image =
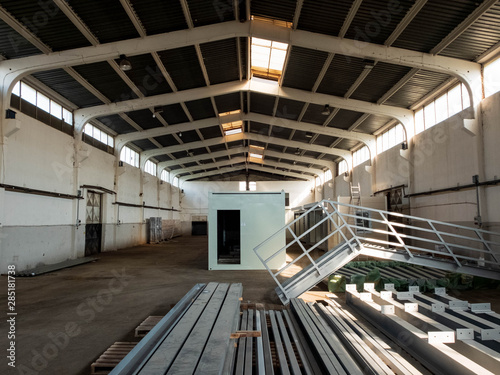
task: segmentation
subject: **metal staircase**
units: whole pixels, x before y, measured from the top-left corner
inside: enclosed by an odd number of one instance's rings
[[[500,233],[487,231],[469,227],[355,205],[324,200],[309,207],[307,211],[253,249],[256,254],[270,273],[278,285],[276,291],[281,301],[285,304],[313,287],[360,254],[403,262],[455,272],[495,279],[500,279]],[[262,246],[276,236],[286,236],[286,245],[268,257],[264,259],[259,252]],[[318,210],[323,210],[323,218],[312,226],[303,230],[295,223]],[[312,245],[304,245],[303,238],[320,226],[328,228],[324,237]],[[272,258],[285,251],[290,260],[278,270],[271,270],[268,265]],[[326,241],[328,250],[324,253],[317,248]],[[296,228],[300,228],[301,233],[297,233]],[[401,217],[405,219],[403,225]]]

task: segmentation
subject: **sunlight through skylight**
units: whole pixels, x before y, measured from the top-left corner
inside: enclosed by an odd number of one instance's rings
[[[255,76],[278,81],[282,73],[288,47],[288,44],[259,38],[252,38],[252,71]]]

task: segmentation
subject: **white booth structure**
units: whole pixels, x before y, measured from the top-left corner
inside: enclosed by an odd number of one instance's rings
[[[279,230],[285,225],[285,192],[263,192],[248,191],[244,192],[217,192],[209,193],[208,202],[209,207],[208,222],[208,249],[209,257],[208,264],[209,270],[256,270],[265,268],[253,251],[255,247]],[[285,238],[284,234],[269,241],[261,251],[260,255],[271,254],[285,246]],[[282,267],[286,261],[286,254],[283,250],[269,265],[273,270]]]

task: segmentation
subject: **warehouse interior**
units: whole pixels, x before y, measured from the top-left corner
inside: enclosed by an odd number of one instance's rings
[[[273,234],[269,223],[288,225],[312,205],[323,200],[339,202],[491,232],[500,232],[500,149],[500,2],[496,0],[279,0],[270,2],[261,0],[105,0],[0,0],[0,273],[7,275],[13,265],[18,274],[74,260],[90,263],[30,278],[17,278],[18,336],[18,370],[6,368],[24,374],[88,374],[89,364],[114,342],[122,339],[149,315],[164,315],[195,283],[208,281],[243,283],[243,302],[281,304],[274,291],[276,284],[262,264],[244,268],[246,253]],[[226,226],[218,232],[226,245],[209,261],[209,230],[218,226],[210,211],[211,197],[238,192],[247,198],[235,198],[243,208],[250,196],[278,194],[284,201],[279,221],[251,203],[254,233],[245,234],[246,218],[224,207]],[[58,355],[41,355],[51,334],[83,317],[76,309],[124,272],[131,277],[110,303],[90,311],[89,320]],[[496,307],[497,289],[468,296],[479,303],[488,295]],[[159,240],[152,240],[152,218],[159,218]],[[236,234],[253,246],[242,247],[231,237]],[[329,250],[330,239],[316,250]],[[0,299],[7,307],[7,294]]]

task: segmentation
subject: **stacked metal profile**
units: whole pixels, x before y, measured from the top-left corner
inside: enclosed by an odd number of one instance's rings
[[[229,374],[233,365],[234,339],[230,339],[231,333],[236,331],[239,323],[240,307],[240,300],[242,292],[242,284],[212,283],[205,284],[196,284],[176,305],[134,348],[111,372],[112,375],[138,374],[142,375],[173,374]]]
[[[498,374],[500,367],[500,315],[491,311],[489,303],[470,304],[466,301],[461,301],[447,295],[444,288],[436,288],[436,294],[431,297],[419,293],[418,287],[412,287],[406,292],[396,292],[390,284],[385,285],[385,291],[376,292],[373,284],[366,283],[363,292],[358,292],[355,285],[348,285],[346,296],[347,302],[355,308],[373,324],[435,374]]]

